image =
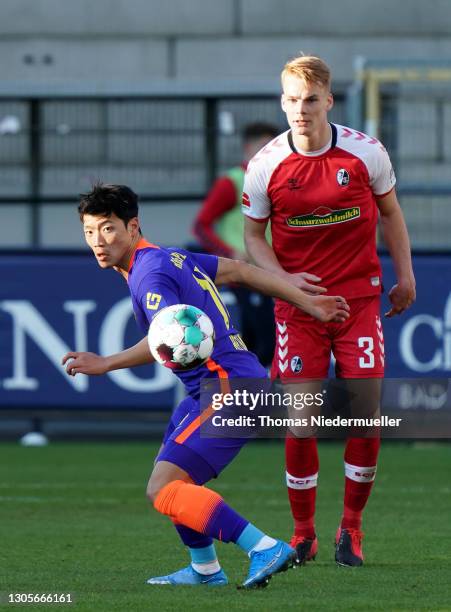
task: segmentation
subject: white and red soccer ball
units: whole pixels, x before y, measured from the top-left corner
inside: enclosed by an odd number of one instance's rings
[[[190,305],[182,304],[176,304],[162,309],[153,319],[148,331],[148,342],[151,353],[157,362],[173,370],[190,370],[206,362],[213,352],[215,335],[213,325],[209,317],[200,309]]]

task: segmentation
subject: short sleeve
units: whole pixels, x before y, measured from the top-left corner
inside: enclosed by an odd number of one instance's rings
[[[140,305],[141,309],[150,324],[155,315],[163,308],[171,305],[180,303],[179,289],[177,283],[169,275],[156,272],[148,272],[142,279],[139,285],[136,300]]]
[[[389,193],[393,188],[396,182],[395,173],[388,154],[384,147],[381,145],[376,148],[376,156],[373,167],[373,171],[370,175],[370,183],[373,193],[377,196],[383,196]]]
[[[247,216],[256,220],[265,220],[269,218],[271,214],[271,203],[267,193],[267,183],[265,179],[265,166],[257,161],[250,161],[245,177],[242,200],[242,212]]]
[[[214,255],[205,254],[197,253],[190,253],[192,258],[206,273],[214,282],[217,273],[218,265],[218,257]]]

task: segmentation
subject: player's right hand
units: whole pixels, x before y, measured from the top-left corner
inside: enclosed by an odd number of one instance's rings
[[[349,312],[350,308],[344,297],[338,296],[313,296],[312,299],[313,303],[313,307],[310,314],[320,321],[325,323],[329,322],[344,323],[350,316]]]
[[[66,371],[68,375],[73,376],[79,373],[90,375],[100,375],[104,374],[108,371],[106,358],[91,352],[69,352],[62,357],[62,365],[66,364]]]
[[[314,284],[320,282],[322,279],[313,274],[305,272],[299,272],[301,273],[287,274],[286,280],[309,295],[319,295],[323,294],[327,292],[327,288]]]
[[[249,259],[246,253],[242,251],[234,249],[231,256],[231,259],[247,262],[249,262]]]

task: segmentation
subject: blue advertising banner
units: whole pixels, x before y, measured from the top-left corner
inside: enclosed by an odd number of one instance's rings
[[[68,350],[91,351],[103,354],[115,353],[137,342],[140,337],[134,321],[127,288],[122,278],[114,272],[100,270],[90,255],[1,255],[0,260],[1,283],[0,288],[0,407],[16,407],[96,409],[113,409],[164,410],[173,408],[176,395],[175,377],[165,368],[151,365],[131,370],[120,370],[101,377],[67,376],[61,364],[61,358]],[[451,256],[417,256],[414,261],[418,292],[416,304],[403,316],[384,320],[385,345],[387,376],[393,378],[450,377],[451,367]],[[388,292],[394,281],[394,274],[387,258],[383,257],[384,285]],[[382,306],[388,311],[388,299],[385,293]]]
[[[102,271],[90,256],[42,256],[25,255],[0,257],[0,273],[2,280],[0,291],[0,334],[1,344],[0,369],[0,406],[27,406],[45,408],[105,408],[170,409],[174,405],[175,377],[165,368],[153,365],[127,370],[121,370],[99,377],[80,375],[69,377],[61,364],[61,357],[70,350],[90,351],[106,355],[117,352],[137,342],[140,337],[133,315],[127,287],[123,279],[112,270]]]
[[[392,378],[451,377],[451,256],[430,256],[424,255],[413,257],[413,263],[417,286],[417,296],[415,304],[402,315],[391,319],[383,318],[385,341],[386,365],[386,376]],[[385,291],[382,304],[387,312],[389,303],[387,295],[395,280],[392,264],[385,256],[382,260],[383,266],[383,280]]]

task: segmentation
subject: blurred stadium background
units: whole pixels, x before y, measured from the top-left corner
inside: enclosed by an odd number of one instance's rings
[[[0,588],[0,603],[10,590],[39,592],[77,590],[80,610],[148,609],[148,594],[142,584],[147,572],[174,569],[173,534],[158,516],[148,517],[143,499],[144,484],[157,446],[147,442],[161,427],[181,393],[169,372],[153,367],[120,371],[98,379],[66,377],[59,358],[69,349],[111,353],[138,339],[125,286],[115,273],[101,272],[85,249],[76,212],[78,196],[96,179],[126,183],[141,194],[142,223],[148,239],[168,245],[191,245],[191,222],[215,176],[240,160],[239,130],[249,121],[266,120],[286,128],[279,104],[279,73],[284,63],[300,51],[321,55],[333,68],[335,103],[331,119],[382,138],[392,158],[398,179],[397,188],[411,236],[418,287],[418,301],[407,314],[385,324],[388,377],[404,379],[394,402],[399,409],[416,408],[427,416],[435,409],[451,409],[448,382],[451,364],[451,3],[440,0],[377,0],[87,0],[0,0],[0,509],[5,532],[2,548],[8,552],[6,582]],[[357,578],[335,571],[328,539],[320,539],[320,559],[305,582],[284,576],[271,595],[256,593],[253,603],[233,591],[183,600],[185,610],[198,609],[296,609],[304,602],[311,610],[450,609],[449,576],[449,445],[388,445],[369,508],[368,571]],[[218,489],[264,527],[286,538],[290,518],[284,490],[282,446],[274,443],[249,447],[218,484]],[[341,508],[341,447],[328,443],[322,450],[324,460],[320,493],[320,528],[331,542]],[[53,443],[45,449],[25,450],[7,442],[41,427]],[[85,440],[108,436],[122,439],[120,445],[71,445],[56,441],[71,438]],[[181,602],[159,593],[153,601],[156,610],[173,610]],[[387,287],[394,275],[380,244]],[[252,477],[265,461],[265,482]],[[232,312],[238,310],[231,293],[223,293]],[[146,446],[122,441],[132,436],[146,439]],[[222,545],[219,552],[235,563],[234,553]],[[240,566],[231,575],[238,580],[245,568]]]
[[[295,0],[208,0],[116,1],[3,0],[0,5],[0,239],[2,279],[0,310],[0,327],[3,349],[0,364],[0,402],[3,434],[29,427],[29,414],[58,409],[171,409],[178,393],[169,374],[155,372],[114,374],[104,381],[68,381],[58,364],[59,355],[70,348],[99,351],[118,350],[134,338],[124,288],[119,279],[102,278],[87,254],[76,215],[77,196],[97,179],[130,184],[141,196],[141,218],[148,237],[164,245],[192,245],[191,223],[213,179],[240,159],[240,130],[248,121],[267,120],[286,129],[279,103],[279,72],[285,61],[300,51],[321,55],[333,67],[335,103],[331,119],[381,138],[391,153],[398,179],[398,192],[411,235],[419,287],[418,303],[407,315],[386,325],[389,377],[448,377],[451,369],[451,214],[451,73],[450,4],[435,0],[427,4],[410,0],[397,7],[386,0],[377,3],[342,0],[332,6],[327,0],[312,3]],[[387,286],[393,274],[384,258]],[[230,306],[239,315],[233,296],[225,294]]]
[[[120,279],[103,276],[86,252],[76,213],[77,198],[95,179],[127,183],[140,193],[143,226],[150,239],[168,245],[192,245],[191,223],[214,177],[240,160],[240,130],[249,121],[266,120],[286,129],[279,103],[279,72],[285,61],[300,51],[322,55],[333,69],[335,101],[332,119],[381,138],[389,150],[398,178],[398,191],[412,239],[419,289],[417,303],[405,316],[386,325],[389,377],[448,377],[451,369],[451,40],[449,36],[451,4],[433,0],[427,4],[410,0],[397,7],[387,0],[357,2],[352,0],[305,2],[298,0],[205,0],[131,1],[3,0],[0,4],[0,264],[2,277],[0,311],[1,358],[0,363],[0,416],[4,437],[30,427],[29,416],[50,410],[83,410],[102,409],[102,420],[110,409],[135,408],[147,418],[157,409],[170,410],[178,394],[170,375],[153,370],[115,373],[103,380],[68,380],[58,363],[60,355],[70,349],[101,351],[118,350],[136,338],[125,291]],[[391,283],[392,271],[384,257],[386,285]],[[443,386],[430,393],[444,397]],[[226,294],[231,309],[234,296]]]

